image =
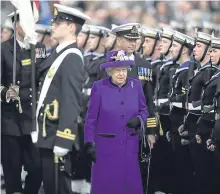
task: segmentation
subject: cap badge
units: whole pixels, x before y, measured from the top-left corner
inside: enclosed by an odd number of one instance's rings
[[[58,15],[58,11],[57,8],[54,8],[54,14],[53,12],[54,16],[56,16]]]
[[[137,34],[138,32],[138,30],[136,26],[133,26],[131,30],[132,35],[133,34]]]

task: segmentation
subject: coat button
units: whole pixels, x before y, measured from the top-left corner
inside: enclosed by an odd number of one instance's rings
[[[17,81],[17,84],[20,84],[20,81]]]
[[[123,129],[125,128],[121,129],[122,133],[125,129]]]
[[[117,90],[120,92],[121,92],[121,89]]]
[[[122,101],[121,104],[122,105],[125,103]]]
[[[38,91],[38,94],[40,94],[40,91]]]
[[[124,115],[121,115],[122,120],[124,117]]]
[[[19,105],[17,103],[16,105],[17,109]]]
[[[32,88],[28,89],[31,91],[32,91]]]
[[[43,84],[41,83],[43,82],[39,82],[39,85]]]
[[[30,106],[32,106],[32,103],[30,103]]]
[[[43,116],[43,113],[40,113],[40,116]]]
[[[124,145],[124,141],[121,141],[120,144],[123,145]]]
[[[32,95],[29,95],[30,98],[32,98]]]
[[[44,107],[44,105],[43,103],[41,107]]]

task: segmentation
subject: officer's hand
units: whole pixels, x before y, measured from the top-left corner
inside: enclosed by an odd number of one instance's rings
[[[209,139],[206,141],[207,149],[211,151],[215,151],[215,146],[212,141],[213,140]]]
[[[16,91],[12,89],[8,89],[6,93],[6,98],[9,99],[13,99],[17,97],[17,95]]]
[[[141,125],[140,119],[138,117],[134,117],[129,120],[128,121],[126,126],[129,128],[133,128],[138,129]]]
[[[95,144],[91,142],[87,142],[85,145],[85,149],[84,147],[86,153],[90,156],[92,161],[95,163],[96,163],[96,157]]]
[[[184,125],[181,125],[178,129],[179,135],[183,137],[189,136],[188,135],[188,131],[184,131]]]
[[[167,131],[166,136],[168,142],[172,141],[171,140],[171,132],[169,131]]]
[[[156,139],[155,135],[148,135],[147,138],[149,147],[152,148],[153,148],[154,145],[156,141]]]
[[[202,142],[201,136],[197,134],[195,137],[196,138],[196,142],[199,144],[203,143]]]
[[[181,143],[184,147],[184,145],[187,145],[191,142],[189,140],[185,139],[181,139]]]
[[[55,146],[54,147],[53,151],[55,155],[56,154],[58,157],[62,157],[66,155],[69,151],[70,150],[61,147]]]

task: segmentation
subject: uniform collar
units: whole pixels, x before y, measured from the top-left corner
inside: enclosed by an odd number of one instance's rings
[[[66,47],[74,43],[76,43],[76,40],[71,40],[73,41],[69,41],[65,43],[59,44],[56,48],[56,52],[58,53]]]

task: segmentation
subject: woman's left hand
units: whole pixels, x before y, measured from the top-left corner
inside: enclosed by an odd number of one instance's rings
[[[126,126],[129,128],[133,128],[138,129],[140,127],[141,123],[139,118],[138,117],[134,117],[129,120],[128,121]]]

